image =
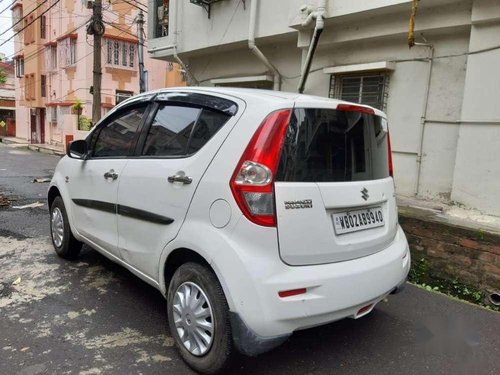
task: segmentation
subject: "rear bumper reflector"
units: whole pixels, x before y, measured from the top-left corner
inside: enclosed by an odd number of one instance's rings
[[[281,291],[278,293],[279,297],[284,298],[302,294],[305,294],[307,290],[306,288],[301,288],[299,289],[289,290],[285,291]]]

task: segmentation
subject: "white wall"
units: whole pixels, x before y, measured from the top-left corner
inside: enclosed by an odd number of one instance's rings
[[[427,99],[430,49],[425,47],[408,48],[406,41],[410,1],[375,0],[368,2],[338,0],[331,1],[326,26],[315,56],[305,93],[328,96],[330,76],[323,73],[321,68],[381,61],[394,61],[395,69],[390,75],[387,105],[394,155],[396,187],[399,194],[413,195],[442,200],[454,200],[489,213],[500,215],[500,200],[496,199],[500,188],[500,154],[500,68],[500,50],[468,56],[469,51],[500,45],[500,3],[495,0],[443,0],[421,2],[416,27],[417,40],[422,41],[421,32],[434,47],[434,58]],[[179,9],[178,53],[202,85],[210,85],[210,79],[267,74],[267,68],[248,51],[247,44],[249,0],[245,11],[236,1],[228,0],[214,5],[211,20],[197,7],[184,1]],[[257,44],[282,75],[282,91],[297,91],[303,49],[307,48],[309,31],[297,31],[301,18],[298,9],[302,3],[316,4],[315,0],[305,1],[262,0],[258,15]],[[173,39],[169,37],[149,41],[150,48],[170,44]],[[171,49],[153,53],[156,57],[171,59]]]
[[[492,214],[500,215],[500,201],[498,197],[500,190],[500,117],[500,48],[489,52],[470,55],[468,59],[462,110],[462,125],[460,126],[453,186],[452,199],[466,205],[471,206]],[[476,51],[493,47],[500,46],[500,7],[497,1],[476,1],[473,10],[473,25],[471,30],[470,51]]]

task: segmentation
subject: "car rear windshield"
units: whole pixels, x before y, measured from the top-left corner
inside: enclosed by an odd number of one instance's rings
[[[371,180],[389,177],[387,134],[387,127],[386,120],[378,116],[366,113],[338,111],[330,109],[300,108],[294,110],[289,124],[277,173],[276,181],[289,182],[338,182]]]

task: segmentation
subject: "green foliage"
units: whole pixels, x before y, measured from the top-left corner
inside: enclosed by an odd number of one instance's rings
[[[7,79],[7,76],[4,70],[0,69],[0,84],[2,84],[6,83]]]
[[[71,108],[79,113],[83,108],[83,102],[79,99],[78,98],[74,101],[76,102],[71,106]]]
[[[429,291],[441,292],[441,293],[467,301],[487,308],[496,311],[500,311],[500,307],[486,304],[485,305],[486,297],[483,292],[468,284],[463,283],[456,278],[452,280],[448,280],[431,275],[429,271],[429,264],[425,258],[422,258],[413,262],[409,275],[409,281],[422,287]]]
[[[429,266],[425,258],[422,258],[417,261],[414,261],[410,270],[409,276],[409,280],[418,284],[419,283],[423,282],[423,281],[429,273]]]
[[[78,129],[80,130],[89,131],[92,127],[93,126],[91,121],[88,117],[81,115],[83,116],[79,116],[78,123]]]

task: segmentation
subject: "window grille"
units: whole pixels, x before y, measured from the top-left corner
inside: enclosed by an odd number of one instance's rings
[[[118,41],[113,39],[107,38],[106,41],[106,54],[105,58],[106,64],[114,67],[131,68],[135,68],[135,61],[136,47],[134,43]]]
[[[331,75],[330,81],[330,88],[329,97],[356,103],[368,105],[381,110],[385,110],[387,101],[389,80],[389,75],[385,72],[378,72],[380,73],[368,74]]]

